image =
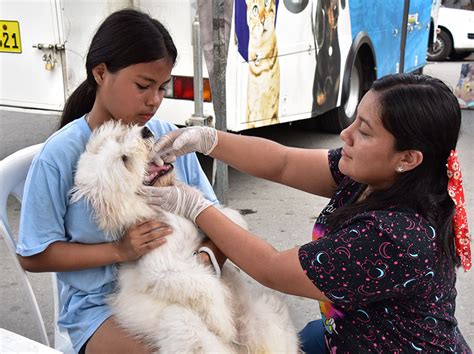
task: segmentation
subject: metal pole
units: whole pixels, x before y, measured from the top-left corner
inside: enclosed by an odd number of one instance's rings
[[[200,27],[199,18],[197,14],[196,15],[192,25],[193,48],[194,78],[193,85],[194,83],[194,105],[195,109],[194,116],[201,118],[203,117],[203,83],[202,60],[202,48],[200,32]]]
[[[400,48],[400,55],[399,72],[402,73],[404,72],[405,60],[405,56],[406,42],[408,27],[408,20],[410,5],[410,0],[405,0],[404,5],[404,12],[402,22],[402,28]]]
[[[194,112],[186,122],[186,125],[210,125],[212,118],[211,116],[204,116],[203,107],[203,68],[202,70],[203,62],[203,50],[201,36],[201,27],[199,15],[197,13],[192,23],[192,34],[193,56],[193,70],[194,68],[193,77],[194,103]]]
[[[224,6],[225,0],[212,0],[213,10],[213,48],[214,66],[213,75],[211,75],[211,85],[216,122],[215,126],[217,130],[227,131],[226,110],[226,71],[227,49],[225,38],[225,8]],[[215,178],[214,189],[217,197],[222,204],[227,204],[228,200],[228,166],[221,161],[215,160],[213,168],[215,172]]]

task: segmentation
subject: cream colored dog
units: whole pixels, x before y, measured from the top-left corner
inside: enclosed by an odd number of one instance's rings
[[[130,333],[141,338],[162,353],[297,353],[298,341],[286,307],[279,298],[263,289],[257,293],[243,281],[237,269],[227,263],[223,268],[221,277],[217,277],[212,267],[200,263],[193,252],[197,250],[204,237],[191,221],[176,215],[152,209],[146,202],[146,198],[140,193],[143,184],[158,186],[171,185],[175,179],[171,164],[159,167],[152,163],[154,139],[146,127],[128,126],[112,121],[104,124],[93,133],[78,163],[72,195],[73,202],[85,197],[95,211],[96,222],[111,240],[118,240],[125,231],[140,219],[155,218],[170,225],[173,230],[166,243],[133,262],[120,264],[118,280],[118,292],[109,299],[112,311],[122,326]],[[225,214],[242,227],[247,226],[239,213],[229,208],[222,208]]]

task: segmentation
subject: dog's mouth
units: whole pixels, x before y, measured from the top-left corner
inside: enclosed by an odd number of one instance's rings
[[[169,163],[165,163],[163,166],[159,166],[152,162],[150,162],[147,169],[147,173],[144,179],[143,184],[147,186],[151,186],[161,177],[167,174],[172,171],[174,167],[173,165]]]

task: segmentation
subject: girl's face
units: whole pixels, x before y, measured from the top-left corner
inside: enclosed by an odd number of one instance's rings
[[[111,119],[120,120],[127,125],[131,123],[143,125],[152,118],[161,104],[164,96],[166,85],[170,82],[171,76],[172,65],[168,59],[164,58],[153,61],[144,63],[134,64],[122,69],[115,73],[110,73],[106,68],[101,72],[95,68],[94,75],[99,77],[97,95],[92,114],[99,116],[102,122]]]
[[[384,128],[379,113],[378,94],[370,90],[362,99],[358,108],[358,113],[355,121],[347,128],[341,132],[340,136],[344,143],[341,159],[339,165],[341,172],[358,182],[366,184],[375,189],[386,188],[393,184],[397,174],[396,168],[400,166],[403,158],[403,153],[395,150],[395,139],[393,135]]]

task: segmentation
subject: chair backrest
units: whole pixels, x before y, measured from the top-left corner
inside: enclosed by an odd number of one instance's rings
[[[26,273],[21,266],[16,255],[16,241],[8,219],[7,208],[8,197],[12,195],[22,202],[24,185],[29,168],[34,157],[40,150],[43,144],[36,144],[22,149],[8,156],[4,159],[0,161],[0,230],[20,276],[20,280],[27,290],[29,300],[34,311],[35,321],[41,334],[41,342],[46,345],[50,346],[44,322],[36,297]],[[54,321],[55,343],[54,347],[64,352],[73,352],[71,343],[68,335],[66,331],[58,327],[57,323],[59,302],[58,287],[55,273],[51,273],[54,303]]]
[[[7,230],[9,231],[8,236],[14,245],[14,240],[10,231],[10,227],[7,214],[7,201],[9,196],[13,195],[21,202],[22,199],[24,186],[27,174],[33,158],[38,153],[42,146],[42,144],[37,144],[20,150],[8,156],[4,159],[0,161],[0,215],[2,224],[6,226]],[[5,241],[9,244],[9,239]]]

